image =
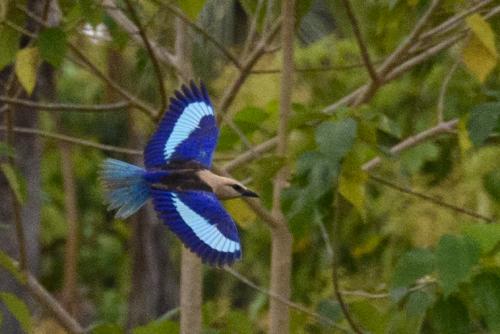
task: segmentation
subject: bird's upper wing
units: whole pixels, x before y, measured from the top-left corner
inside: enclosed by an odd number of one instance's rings
[[[152,187],[151,191],[154,205],[159,217],[181,240],[188,248],[199,256],[203,262],[218,266],[229,265],[241,257],[241,248],[237,229],[234,222],[213,193],[200,191],[172,192]]]
[[[191,80],[189,87],[183,85],[180,91],[175,91],[175,97],[171,97],[169,106],[156,131],[149,140],[144,152],[144,161],[147,168],[158,167],[172,161],[196,161],[208,168],[211,165],[213,152],[216,146],[218,135],[218,130],[215,117],[215,112],[205,87],[202,82],[198,88]]]

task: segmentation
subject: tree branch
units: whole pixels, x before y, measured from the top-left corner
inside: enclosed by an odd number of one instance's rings
[[[142,150],[137,150],[125,148],[109,145],[102,144],[91,141],[73,137],[61,134],[53,133],[31,128],[15,127],[14,126],[13,131],[17,133],[21,133],[35,135],[39,136],[53,139],[74,144],[86,147],[90,147],[104,151],[132,155],[141,155],[143,154]],[[0,126],[0,131],[6,131],[6,126]]]
[[[458,119],[453,119],[446,122],[441,123],[436,126],[423,131],[413,136],[407,138],[399,143],[395,145],[390,149],[390,154],[397,155],[403,151],[418,145],[423,142],[431,139],[442,134],[451,132],[455,128],[458,123]],[[375,168],[382,162],[382,158],[378,156],[363,164],[362,169],[364,171],[369,171]]]
[[[259,292],[268,296],[272,299],[274,299],[285,305],[298,311],[308,315],[317,320],[324,322],[333,327],[347,333],[348,329],[341,326],[337,324],[330,319],[322,315],[310,310],[304,306],[274,293],[266,288],[261,287],[254,283],[244,276],[233,269],[229,267],[225,267],[224,270],[240,281],[246,285]]]
[[[229,107],[232,103],[242,85],[250,73],[251,70],[261,56],[264,54],[266,46],[270,43],[279,30],[281,23],[281,19],[278,19],[267,33],[257,45],[253,52],[248,57],[243,64],[237,77],[227,89],[226,89],[219,105],[219,112],[217,115],[219,125],[220,124]]]
[[[31,108],[36,110],[55,111],[67,111],[90,112],[108,112],[121,111],[126,108],[130,106],[130,102],[126,101],[120,101],[115,103],[95,105],[84,105],[65,103],[43,103],[35,102],[30,100],[7,97],[8,96],[0,96],[0,102],[10,105],[22,106]]]
[[[351,315],[347,305],[344,300],[339,286],[338,269],[340,264],[339,257],[340,248],[338,243],[340,230],[340,200],[341,200],[338,188],[335,192],[334,205],[334,217],[332,225],[332,247],[333,251],[332,262],[332,278],[334,293],[340,305],[343,314],[350,326],[353,331],[359,334],[364,333],[354,320]]]
[[[162,72],[156,55],[155,49],[153,49],[152,45],[141,23],[138,15],[130,0],[125,0],[125,2],[133,20],[135,22],[136,26],[151,60],[157,78],[158,88],[160,95],[161,102],[161,106],[160,110],[165,110],[167,106],[167,99],[165,87],[164,85]]]
[[[373,175],[369,175],[370,179],[378,183],[401,192],[417,197],[435,204],[442,207],[447,208],[453,211],[478,219],[485,221],[489,223],[493,223],[494,219],[490,217],[485,216],[471,210],[453,205],[445,202],[437,198],[398,185],[394,183],[384,179],[378,176]]]
[[[128,18],[120,9],[116,4],[114,0],[102,0],[101,3],[107,14],[116,21],[117,24],[129,34],[134,41],[140,44],[144,44],[144,40],[140,37],[139,30]],[[166,64],[170,65],[176,69],[176,71],[179,71],[178,62],[178,58],[171,53],[166,49],[162,47],[155,43],[151,43],[151,47],[155,52],[159,60]]]
[[[353,9],[349,0],[342,0],[344,6],[346,10],[348,17],[351,22],[353,32],[358,43],[359,48],[361,52],[362,58],[365,66],[370,76],[374,82],[378,82],[378,76],[376,71],[371,60],[366,44],[361,33],[357,19],[354,13]]]
[[[215,47],[237,68],[241,70],[242,66],[237,58],[223,45],[215,38],[211,34],[207,33],[206,29],[205,29],[192,21],[177,8],[169,3],[164,3],[163,1],[153,0],[161,6],[164,7],[175,15],[191,27],[195,31],[211,42]]]

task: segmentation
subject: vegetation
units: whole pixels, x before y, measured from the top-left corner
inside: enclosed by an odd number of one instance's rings
[[[82,0],[8,1],[0,2],[0,300],[0,332],[9,333],[352,333],[500,333],[500,73],[497,65],[500,24],[498,1],[428,0],[280,0],[199,0]],[[260,199],[226,201],[226,208],[238,223],[243,245],[243,259],[231,268],[218,269],[201,265],[158,220],[149,206],[127,221],[116,220],[105,208],[98,173],[102,160],[108,156],[141,164],[143,147],[158,121],[171,93],[190,78],[206,82],[220,118],[221,132],[213,170],[245,181],[261,195]]]

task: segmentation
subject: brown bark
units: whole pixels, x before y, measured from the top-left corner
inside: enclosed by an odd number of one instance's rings
[[[286,299],[290,298],[292,254],[292,245],[293,239],[288,227],[286,219],[281,208],[281,192],[286,185],[289,172],[288,166],[284,166],[278,173],[275,179],[273,197],[273,207],[272,214],[278,224],[272,228],[271,279],[270,288],[271,292]],[[295,0],[284,0],[282,3],[282,15],[283,19],[282,32],[283,68],[281,83],[280,106],[280,118],[278,131],[277,156],[286,157],[287,149],[287,136],[288,120],[291,108],[293,81],[293,48],[295,4]],[[271,299],[270,304],[270,315],[269,333],[276,334],[289,333],[289,313],[288,306],[275,299]]]

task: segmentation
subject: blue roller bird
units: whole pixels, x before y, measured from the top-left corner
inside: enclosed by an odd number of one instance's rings
[[[216,123],[215,112],[205,87],[202,83],[198,86],[191,81],[189,86],[183,85],[170,100],[169,107],[149,141],[144,151],[144,168],[113,159],[106,159],[102,165],[101,176],[105,190],[105,198],[111,211],[117,209],[115,217],[123,219],[128,217],[138,210],[151,198],[159,218],[178,236],[185,246],[200,257],[204,263],[216,266],[230,265],[241,257],[241,246],[236,225],[219,201],[243,196],[257,197],[256,193],[251,191],[238,181],[217,175],[210,171],[213,153],[216,147],[219,131]]]

